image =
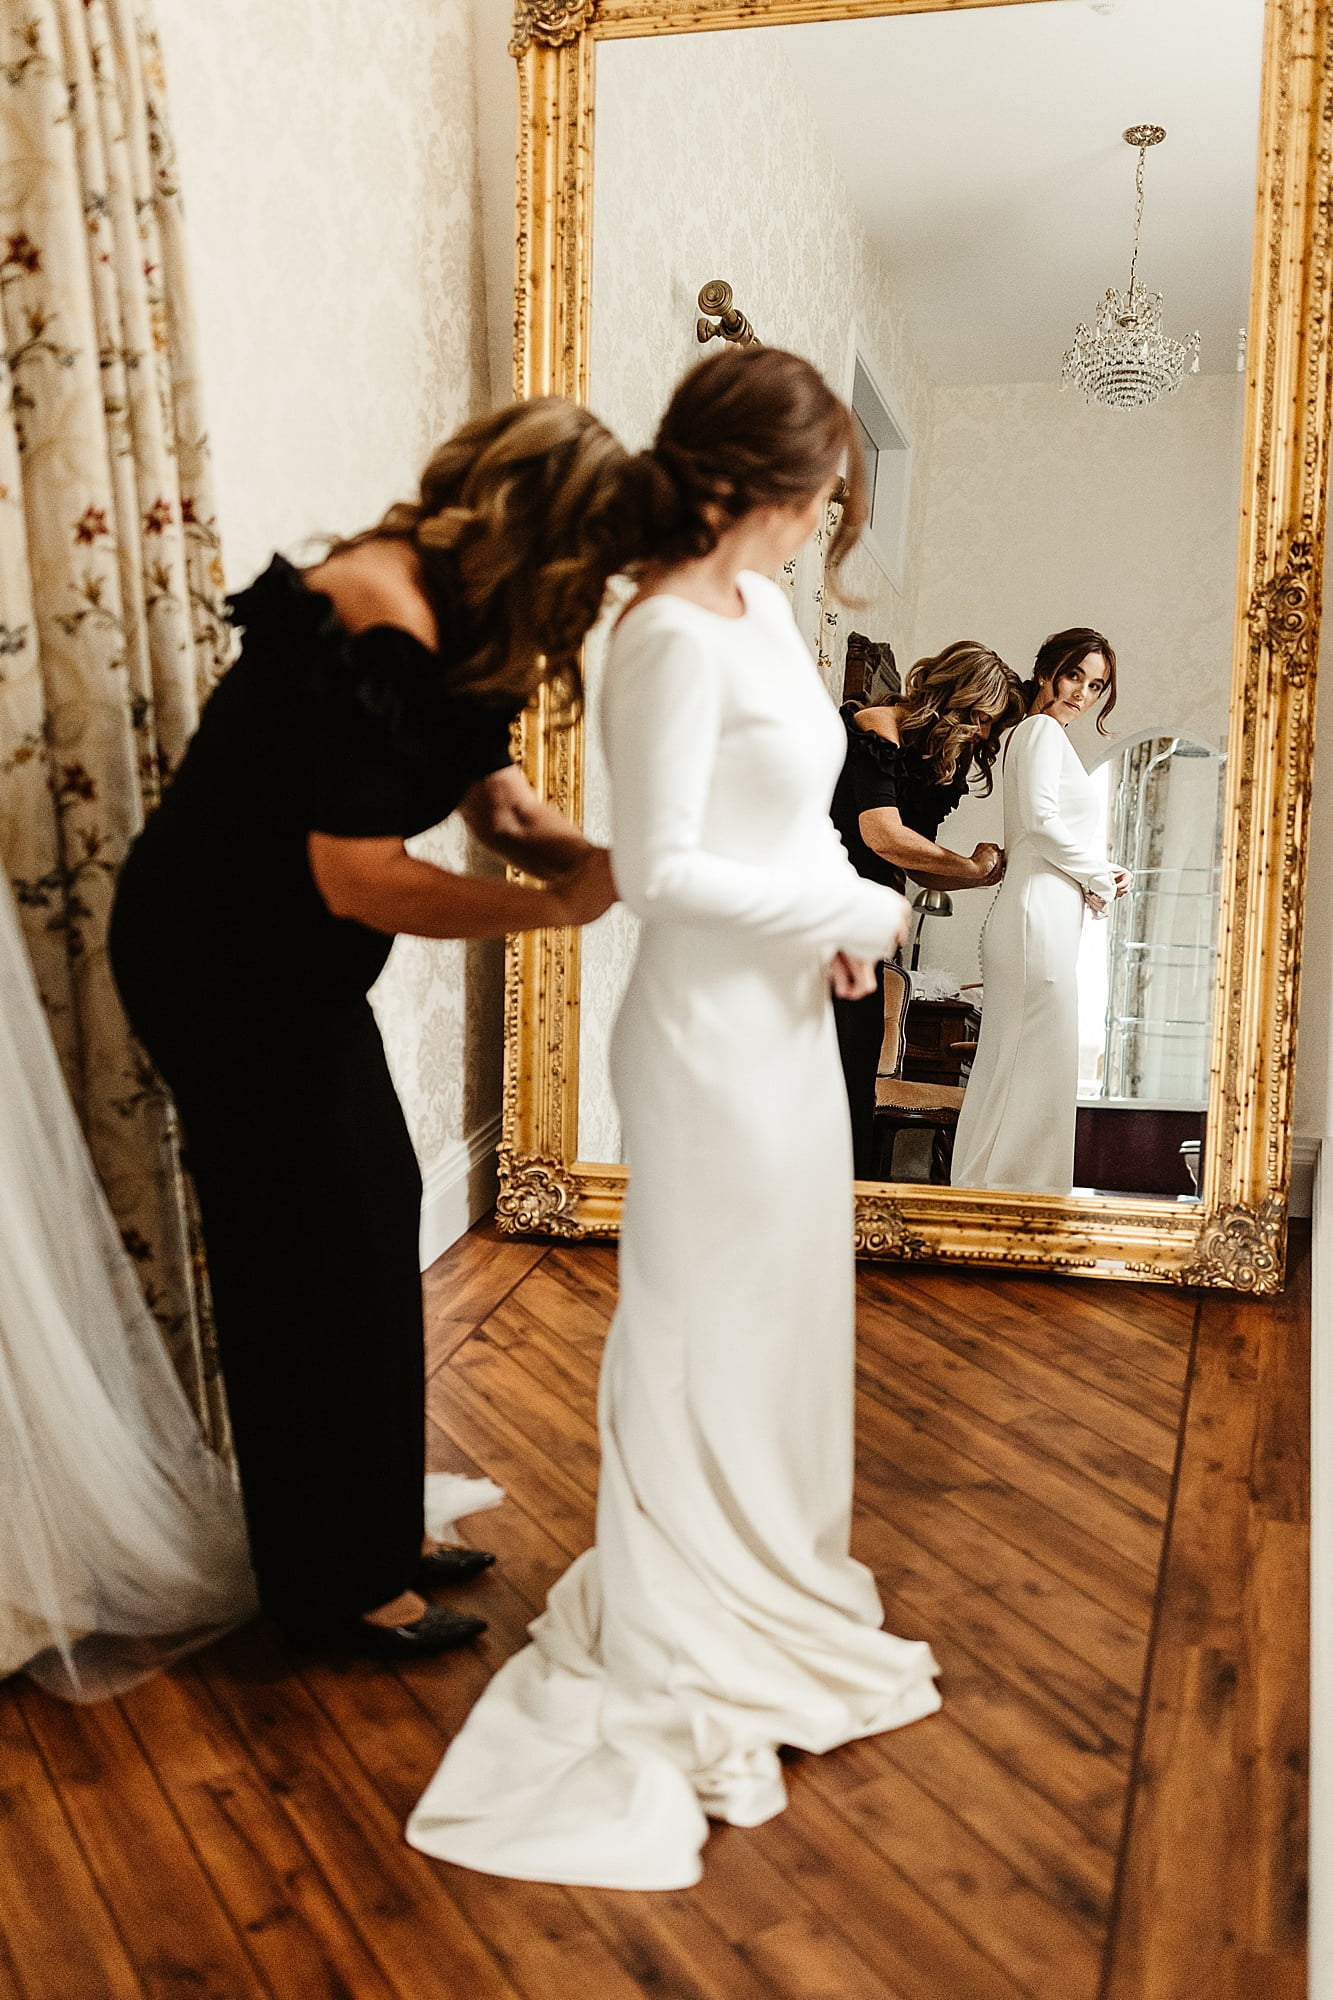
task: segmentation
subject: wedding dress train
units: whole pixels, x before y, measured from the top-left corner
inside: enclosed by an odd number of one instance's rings
[[[848,1555],[853,1469],[853,1205],[849,1125],[827,988],[826,959],[838,947],[872,958],[891,948],[901,927],[902,899],[853,872],[827,813],[844,746],[843,731],[774,584],[746,575],[744,617],[727,620],[670,595],[647,599],[623,617],[608,658],[604,727],[613,788],[613,865],[622,898],[644,920],[637,961],[613,1036],[612,1071],[632,1171],[620,1243],[620,1296],[603,1363],[600,1392],[601,1473],[595,1545],[555,1584],[527,1648],[503,1667],[476,1705],[410,1820],[408,1840],[430,1854],[503,1876],[625,1889],[675,1889],[697,1881],[709,1817],[753,1827],[784,1807],[780,1744],[816,1751],[915,1720],[939,1706],[930,1647],[886,1633],[872,1576]]]
[[[227,1469],[206,1446],[139,1288],[85,1147],[37,994],[8,885],[0,884],[0,1673],[21,1667],[51,1691],[74,1700],[93,1700],[129,1686],[183,1651],[252,1615],[255,1600],[239,1496]]]

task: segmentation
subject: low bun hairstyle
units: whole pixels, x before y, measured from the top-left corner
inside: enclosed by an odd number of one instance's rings
[[[638,566],[675,564],[708,555],[728,527],[756,507],[801,505],[844,470],[840,517],[825,562],[834,575],[859,538],[867,513],[865,473],[855,419],[809,361],[780,349],[732,347],[706,358],[686,374],[671,398],[651,449],[628,460],[624,473],[626,500],[635,522]]]
[[[422,474],[417,499],[394,504],[375,527],[338,545],[342,549],[379,538],[410,541],[420,560],[422,583],[438,619],[452,685],[499,707],[522,708],[544,683],[552,687],[556,717],[570,721],[581,706],[580,648],[602,607],[608,581],[634,554],[634,540],[625,516],[625,450],[588,410],[562,397],[540,397],[507,406],[467,423],[435,451]]]
[[[1094,653],[1100,653],[1105,658],[1107,669],[1107,686],[1097,713],[1097,728],[1099,733],[1106,735],[1105,719],[1115,707],[1117,695],[1117,665],[1115,652],[1106,638],[1093,628],[1077,627],[1064,630],[1048,637],[1037,652],[1032,676],[1020,685],[1027,712],[1032,712],[1043,685],[1056,683]]]

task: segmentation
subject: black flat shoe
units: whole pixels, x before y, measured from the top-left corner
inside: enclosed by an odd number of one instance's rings
[[[421,1556],[413,1580],[419,1588],[447,1586],[469,1581],[493,1565],[496,1559],[492,1553],[461,1545],[443,1545]]]
[[[385,1627],[361,1619],[355,1620],[355,1629],[347,1631],[346,1638],[359,1649],[378,1657],[403,1658],[424,1658],[471,1643],[488,1629],[485,1619],[430,1606],[415,1623]]]

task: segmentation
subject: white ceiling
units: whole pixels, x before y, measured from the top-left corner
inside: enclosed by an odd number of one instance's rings
[[[1077,320],[1090,319],[1106,286],[1126,284],[1132,240],[1135,154],[1119,136],[1133,122],[1162,123],[1168,140],[1149,154],[1140,277],[1164,295],[1166,329],[1179,337],[1200,328],[1204,372],[1234,371],[1238,328],[1246,321],[1253,221],[1263,0],[1028,0],[966,11],[760,30],[778,38],[886,262],[934,378],[951,382],[1054,379]]]

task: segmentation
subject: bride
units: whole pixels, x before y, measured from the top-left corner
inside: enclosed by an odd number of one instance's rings
[[[631,463],[628,499],[646,521],[638,591],[613,635],[603,721],[612,782],[612,861],[619,892],[643,922],[638,958],[613,1036],[612,1069],[632,1173],[620,1249],[620,1300],[604,1358],[600,1398],[602,1461],[596,1543],[556,1585],[526,1647],[491,1682],[411,1817],[407,1837],[425,1852],[499,1875],[588,1886],[670,1890],[698,1881],[708,1818],[754,1827],[784,1807],[780,1744],[818,1751],[920,1718],[939,1706],[929,1646],[888,1635],[871,1574],[848,1556],[852,1493],[853,1295],[851,1148],[828,987],[857,997],[903,934],[908,908],[894,890],[855,875],[827,815],[845,744],[842,729],[772,575],[812,533],[845,456],[849,489],[830,559],[836,569],[864,520],[864,480],[851,415],[804,360],[754,348],[705,360],[678,387],[652,450]]]
[[[239,1496],[225,1466],[207,1449],[141,1294],[84,1145],[37,994],[8,886],[0,879],[0,1322],[0,1675],[22,1668],[52,1693],[85,1702],[121,1691],[176,1656],[251,1615],[256,1605]]]
[[[1084,712],[1099,706],[1098,729],[1116,701],[1116,659],[1108,640],[1091,628],[1072,628],[1047,638],[1037,654],[1032,678],[1024,687],[1028,713],[1007,741],[1002,759],[1006,874],[985,928],[982,947],[984,1005],[978,1048],[957,1122],[951,1184],[1069,1195],[1072,1190],[1078,1082],[1077,958],[1086,908],[1099,917],[1129,887],[1130,875],[1108,862],[1103,808],[1066,731]]]

